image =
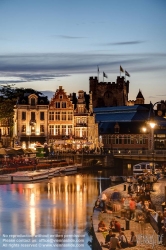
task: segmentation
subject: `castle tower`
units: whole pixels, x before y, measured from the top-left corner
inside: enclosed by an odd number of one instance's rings
[[[125,78],[123,77],[118,76],[116,82],[100,82],[99,84],[97,77],[94,78],[92,77],[89,78],[89,91],[92,92],[92,99],[93,107],[104,107],[119,106],[123,106],[127,105],[128,100],[129,86],[129,81],[125,81]]]

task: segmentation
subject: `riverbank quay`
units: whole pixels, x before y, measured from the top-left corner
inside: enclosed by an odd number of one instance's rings
[[[124,232],[128,240],[129,242],[130,240],[131,231],[134,231],[138,241],[136,246],[131,248],[134,250],[147,250],[156,249],[160,250],[162,249],[166,249],[164,246],[159,244],[161,240],[158,236],[153,228],[150,223],[144,223],[143,228],[141,224],[132,220],[127,220],[123,217],[122,216],[121,211],[112,211],[112,212],[108,210],[104,213],[95,209],[94,208],[92,219],[93,227],[95,236],[94,237],[97,241],[95,250],[103,250],[108,248],[102,247],[101,247],[100,243],[105,241],[105,235],[109,233],[107,232],[98,232],[98,225],[101,220],[105,223],[106,227],[109,227],[109,224],[112,219],[112,218],[116,218],[117,221],[121,224],[121,228],[124,228]],[[157,211],[162,211],[162,207],[161,205],[165,198],[164,188],[165,188],[164,184],[166,180],[165,178],[161,178],[163,179],[159,179],[155,184],[154,182],[153,188],[154,192],[151,192],[151,196],[152,202],[156,205]],[[128,186],[127,182],[122,184],[116,185],[107,189],[102,192],[105,193],[107,197],[110,197],[115,190],[120,193],[122,197],[126,197],[128,194],[127,195],[127,190],[128,189],[124,188],[124,185]],[[118,233],[116,233],[116,236],[118,236]]]

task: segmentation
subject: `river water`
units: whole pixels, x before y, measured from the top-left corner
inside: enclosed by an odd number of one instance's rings
[[[45,248],[50,250],[55,249],[65,250],[70,249],[76,249],[87,250],[91,249],[91,245],[92,239],[90,233],[91,223],[91,219],[94,203],[98,195],[105,189],[111,185],[109,177],[110,173],[107,169],[100,171],[89,171],[66,176],[56,177],[52,179],[36,183],[28,183],[0,184],[0,249],[9,250],[9,249],[28,250]]]

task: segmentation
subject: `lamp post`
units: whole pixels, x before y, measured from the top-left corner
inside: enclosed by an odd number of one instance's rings
[[[151,129],[151,138],[150,143],[151,141],[150,145],[150,149],[152,153],[152,163],[153,161],[152,166],[152,173],[154,173],[154,129],[156,125],[154,121],[152,120],[153,121],[149,121],[149,125]]]

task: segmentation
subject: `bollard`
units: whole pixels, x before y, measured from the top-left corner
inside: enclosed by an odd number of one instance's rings
[[[129,230],[130,228],[130,220],[126,219],[126,230]]]

